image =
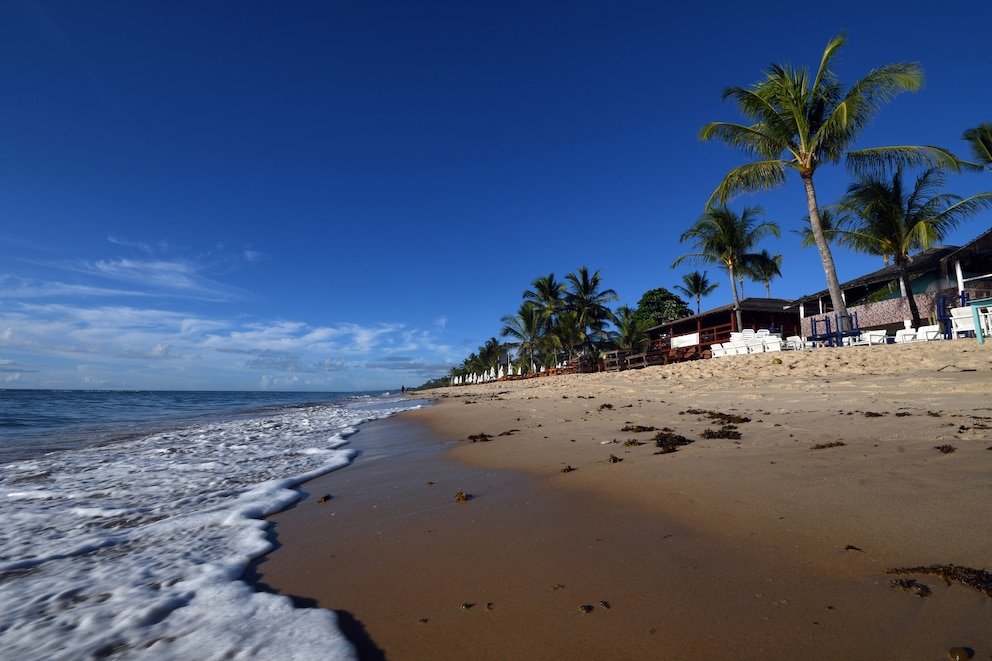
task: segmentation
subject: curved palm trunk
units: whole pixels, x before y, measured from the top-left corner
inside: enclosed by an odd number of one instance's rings
[[[847,309],[843,298],[831,252],[823,230],[812,180],[812,171],[808,174],[803,173],[802,177],[806,193],[811,230],[820,255],[834,312],[844,318],[845,330],[849,330],[849,322]]]
[[[735,306],[735,313],[737,325],[737,331],[742,331],[742,313],[740,309],[740,300],[738,294],[736,278],[733,266],[732,264],[728,264],[728,269],[730,276],[733,292]]]
[[[919,310],[913,294],[908,272],[903,264],[900,275],[903,288],[906,293],[906,298],[912,318],[914,328],[918,328],[922,325]]]

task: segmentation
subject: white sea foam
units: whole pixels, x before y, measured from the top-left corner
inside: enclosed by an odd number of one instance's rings
[[[295,609],[290,598],[257,592],[239,579],[250,561],[270,550],[262,517],[282,509],[299,497],[294,487],[306,479],[348,464],[355,454],[346,441],[360,423],[414,407],[409,401],[367,399],[344,406],[318,407],[179,430],[127,442],[53,454],[0,467],[0,502],[4,512],[0,543],[0,649],[5,660],[93,658],[113,654],[114,658],[195,659],[355,659],[353,648],[338,630],[334,613],[323,609]]]

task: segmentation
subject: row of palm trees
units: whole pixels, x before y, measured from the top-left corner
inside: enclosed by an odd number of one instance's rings
[[[564,282],[557,281],[553,273],[533,280],[532,287],[524,292],[521,307],[515,315],[505,315],[501,320],[503,324],[500,335],[511,339],[511,346],[516,348],[526,367],[532,372],[537,370],[538,364],[553,365],[562,359],[569,360],[579,355],[593,352],[598,345],[610,339],[609,325],[619,320],[607,304],[619,300],[615,290],[602,288],[602,279],[599,271],[591,272],[584,266],[566,275]]]
[[[641,350],[647,343],[647,329],[657,324],[691,315],[693,311],[677,295],[663,288],[646,291],[635,309],[624,304],[612,311],[608,304],[619,300],[615,290],[603,287],[600,271],[592,272],[585,265],[559,281],[553,273],[535,279],[524,293],[521,305],[515,314],[502,316],[500,335],[505,341],[492,337],[449,372],[449,378],[496,373],[502,365],[505,369],[511,365],[525,373],[532,373],[581,356],[599,356],[602,351],[612,349]],[[690,298],[695,298],[697,314],[701,298],[713,292],[717,285],[709,281],[706,272],[683,275],[683,286],[674,287]]]

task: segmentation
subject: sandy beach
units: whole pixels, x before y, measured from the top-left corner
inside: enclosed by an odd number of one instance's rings
[[[432,407],[366,426],[353,442],[363,453],[353,465],[305,484],[305,499],[273,518],[278,548],[256,567],[259,585],[336,612],[364,659],[948,659],[951,648],[962,648],[975,659],[992,658],[992,514],[992,344],[956,340],[734,356],[624,372],[535,378],[417,393],[435,400]]]

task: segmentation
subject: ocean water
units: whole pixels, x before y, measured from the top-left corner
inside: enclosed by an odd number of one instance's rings
[[[287,507],[300,496],[295,487],[304,480],[348,465],[359,452],[348,444],[360,424],[427,404],[389,394],[6,391],[0,393],[0,656],[7,661],[34,659],[352,659],[355,651],[340,632],[333,611],[295,608],[288,597],[258,592],[240,579],[250,561],[271,549],[263,517]]]

